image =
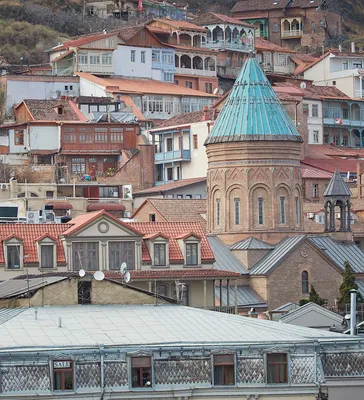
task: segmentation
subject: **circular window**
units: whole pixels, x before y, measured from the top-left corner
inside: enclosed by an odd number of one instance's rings
[[[100,222],[98,225],[98,229],[100,233],[104,233],[108,232],[109,228],[109,227],[108,223],[104,222]]]

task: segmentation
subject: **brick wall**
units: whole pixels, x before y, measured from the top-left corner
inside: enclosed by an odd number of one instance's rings
[[[167,222],[165,218],[148,202],[146,202],[143,206],[139,207],[138,211],[134,218],[136,222],[149,222],[150,220],[150,215],[153,214],[155,215],[155,222]]]

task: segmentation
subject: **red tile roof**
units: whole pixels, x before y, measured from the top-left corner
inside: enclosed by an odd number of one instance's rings
[[[56,238],[57,258],[58,263],[65,263],[65,257],[62,244],[59,236],[63,234],[68,229],[73,225],[67,224],[0,224],[0,241],[3,242],[11,236],[19,238],[23,241],[24,249],[24,264],[38,263],[37,241],[38,241],[43,237],[48,236],[52,238]],[[5,263],[4,259],[3,246],[0,246],[0,263]]]
[[[337,97],[346,99],[345,98],[349,99],[350,97],[348,96],[337,88],[333,86],[318,86],[312,85],[303,90],[305,99],[324,99],[337,98]]]
[[[358,161],[354,159],[341,159],[343,158],[338,158],[322,159],[314,159],[306,158],[301,162],[304,164],[312,167],[317,168],[333,173],[337,168],[341,173],[345,173],[349,171],[353,173],[357,171],[357,165]]]
[[[269,41],[262,38],[255,38],[255,42],[254,45],[256,50],[265,50],[282,53],[296,53],[296,51],[288,48],[287,47],[283,47],[270,42]]]
[[[289,0],[279,0],[275,1],[271,0],[239,0],[231,10],[232,13],[237,12],[267,11],[270,10],[289,8],[317,8],[321,4],[322,0],[297,0],[293,1]]]
[[[153,187],[146,189],[143,190],[133,194],[133,195],[137,197],[146,196],[150,194],[156,194],[163,193],[163,192],[175,189],[184,187],[190,185],[202,182],[205,182],[207,178],[205,177],[202,177],[198,178],[192,178],[180,180],[166,184]]]
[[[216,24],[223,23],[239,25],[251,28],[255,27],[251,24],[229,16],[212,12],[208,12],[194,19],[193,22],[198,25],[205,26],[203,25]]]
[[[204,111],[202,110],[198,111],[179,114],[172,117],[158,125],[158,129],[168,127],[182,125],[188,125],[193,123],[202,122],[203,120],[207,121],[215,119],[214,115],[218,116],[214,109],[209,109],[206,111],[206,115],[204,118]]]
[[[165,278],[170,278],[174,279],[183,278],[183,279],[188,278],[211,277],[211,278],[236,277],[242,276],[236,272],[219,270],[213,269],[200,269],[195,269],[173,270],[158,270],[134,271],[130,271],[132,279],[145,279],[150,278],[154,279]]]
[[[95,202],[97,203],[92,203],[87,206],[87,211],[89,212],[101,210],[112,211],[125,211],[126,207],[122,204],[118,203],[103,203]]]
[[[74,53],[74,50],[70,50],[66,51],[57,57],[52,60],[51,62],[54,63],[59,61],[71,54]]]
[[[332,175],[331,173],[317,168],[313,168],[309,166],[302,166],[302,170],[301,168],[302,174],[302,178],[311,179],[309,178],[316,179],[331,179]]]
[[[160,19],[155,19],[149,22],[152,24],[154,20],[155,21],[159,21],[163,23],[171,26],[181,30],[186,30],[203,32],[207,32],[207,28],[202,28],[196,24],[184,20],[180,20]]]
[[[169,237],[169,256],[170,260],[178,262],[183,262],[184,258],[180,248],[177,242],[177,238],[181,235],[192,233],[201,238],[201,259],[204,261],[214,261],[214,255],[212,251],[205,235],[204,229],[201,224],[194,222],[129,222],[125,223],[133,229],[143,233],[145,235],[149,235],[159,233],[168,237]],[[150,261],[149,253],[143,252],[143,261]]]

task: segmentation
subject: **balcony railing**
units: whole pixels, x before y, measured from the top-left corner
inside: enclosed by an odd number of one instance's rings
[[[324,125],[334,126],[341,127],[357,127],[364,128],[364,120],[359,120],[336,118],[330,118],[324,117]]]
[[[364,89],[360,90],[356,90],[355,93],[355,97],[358,98],[364,98]]]
[[[162,62],[152,61],[152,69],[160,69],[160,70],[173,72],[175,70],[175,66],[174,63],[168,63]]]
[[[191,158],[191,154],[190,150],[176,150],[174,151],[169,151],[165,152],[155,153],[155,158],[154,156],[155,161],[164,161],[185,160],[190,160]]]
[[[114,74],[114,70],[113,65],[92,64],[79,64],[78,69],[80,71],[88,73],[92,73],[109,74],[111,75]]]
[[[208,309],[212,311],[223,312],[221,313],[235,314],[235,307],[233,306],[216,306],[214,307],[209,307]]]
[[[214,41],[209,41],[201,43],[201,47],[204,47],[214,49],[230,49],[240,51],[248,52],[250,49],[246,44],[243,44],[240,40],[232,41],[234,42],[228,41],[224,42],[223,40],[218,40]]]
[[[175,73],[178,74],[182,74],[199,76],[203,76],[216,77],[216,71],[205,70],[201,69],[183,68],[176,67],[175,69]]]
[[[268,37],[268,31],[266,30],[260,30],[258,28],[255,32],[255,37],[260,37],[264,38]]]
[[[281,36],[283,38],[300,37],[302,36],[303,32],[301,29],[294,29],[292,30],[286,30],[282,31]]]

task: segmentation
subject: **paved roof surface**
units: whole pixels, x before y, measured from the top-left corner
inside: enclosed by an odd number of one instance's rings
[[[248,140],[288,140],[303,141],[294,124],[281,103],[279,99],[259,65],[253,54],[250,54],[232,88],[222,110],[219,115],[210,134],[207,138],[205,144],[225,142],[234,142]]]
[[[25,308],[0,308],[0,325],[6,322],[15,317],[27,309]]]
[[[334,240],[330,237],[326,236],[317,236],[313,237],[308,237],[308,240],[312,242],[322,250],[340,269],[344,271],[344,262],[347,261],[350,263],[355,273],[364,273],[364,253],[360,249],[354,242],[350,243],[339,242]]]
[[[38,289],[60,281],[68,278],[60,276],[47,277],[40,276],[36,278],[30,278],[28,283],[28,279],[19,280],[21,279],[13,279],[5,281],[0,283],[0,299],[10,298],[19,296]]]
[[[223,271],[233,271],[239,273],[243,275],[249,274],[247,269],[241,262],[220,239],[216,236],[207,236],[208,241],[214,254],[215,258],[214,268]]]
[[[351,196],[351,193],[348,187],[345,183],[339,171],[337,170],[336,170],[329,183],[323,195],[326,196]]]
[[[259,261],[250,271],[250,275],[266,275],[270,273],[274,268],[278,266],[289,253],[300,243],[304,240],[305,236],[300,234],[299,236],[295,236],[287,237],[282,240],[275,247],[275,248]]]
[[[145,196],[149,194],[156,194],[163,193],[167,191],[185,187],[186,186],[203,182],[206,182],[207,177],[200,177],[198,178],[194,178],[184,179],[176,181],[162,185],[155,186],[148,189],[145,189],[136,193],[133,193],[133,196],[139,197],[141,196]]]
[[[34,316],[34,308],[27,309],[0,325],[0,349],[4,351],[19,349],[42,349],[52,347],[75,347],[96,346],[100,344],[124,346],[183,345],[205,345],[210,344],[219,345],[237,343],[265,343],[284,342],[297,343],[309,340],[330,341],[350,341],[348,337],[344,335],[244,317],[188,307],[171,305],[127,305],[76,305],[74,306],[53,306],[37,308],[38,312],[36,320]],[[62,328],[58,327],[60,317],[62,322]]]
[[[255,27],[251,24],[229,16],[222,14],[212,12],[208,12],[208,13],[203,14],[193,20],[195,24],[203,26],[204,25],[224,23],[233,24],[238,25],[245,26],[251,29]]]
[[[249,249],[253,250],[270,249],[268,250],[274,249],[274,246],[254,237],[250,237],[248,238],[240,241],[230,246],[231,251],[232,250],[245,250]]]
[[[238,285],[237,288],[237,300],[238,306],[249,307],[267,307],[266,302],[248,285]],[[220,300],[220,287],[215,285],[215,296],[219,302],[221,306],[235,306],[235,289],[234,285],[229,285],[229,304],[227,304],[227,286],[222,286],[222,303]]]

